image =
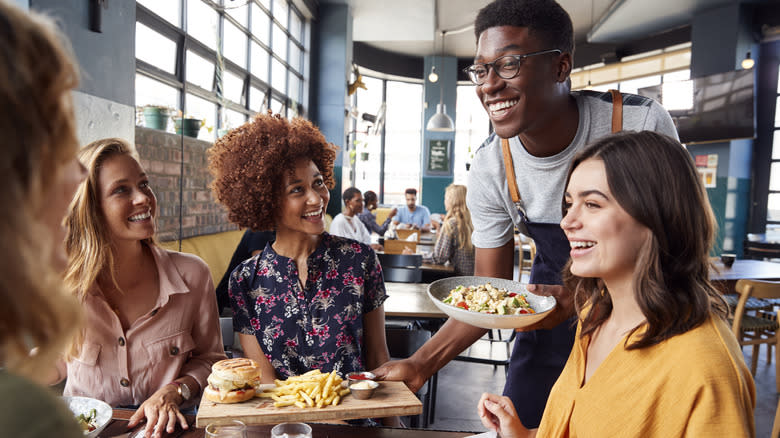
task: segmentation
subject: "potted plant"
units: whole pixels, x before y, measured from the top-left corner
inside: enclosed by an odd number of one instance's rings
[[[170,115],[175,111],[171,108],[166,106],[149,104],[139,107],[138,112],[143,115],[144,125],[145,127],[153,129],[166,130],[168,119]]]
[[[205,119],[199,119],[187,115],[183,115],[179,111],[179,116],[173,119],[176,134],[182,134],[190,137],[197,138],[200,130],[205,124]]]

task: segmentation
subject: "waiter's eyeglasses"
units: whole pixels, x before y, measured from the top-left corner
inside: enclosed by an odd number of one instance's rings
[[[491,67],[500,78],[505,79],[511,79],[517,76],[520,68],[526,58],[533,56],[554,53],[560,54],[562,51],[558,49],[551,49],[520,55],[508,55],[500,57],[492,62],[472,65],[463,70],[469,77],[472,82],[477,85],[483,85],[489,73]]]

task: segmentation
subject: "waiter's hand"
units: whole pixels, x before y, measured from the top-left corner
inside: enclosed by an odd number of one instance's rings
[[[537,295],[548,296],[553,296],[556,300],[556,306],[552,313],[537,323],[523,328],[517,329],[517,331],[530,331],[540,329],[552,329],[575,314],[573,296],[572,292],[560,285],[530,284],[526,287],[528,291]]]
[[[384,381],[403,381],[410,390],[416,393],[423,385],[429,376],[425,376],[423,371],[419,368],[415,362],[408,358],[406,359],[389,361],[382,365],[378,368],[370,371],[375,374],[377,380]]]

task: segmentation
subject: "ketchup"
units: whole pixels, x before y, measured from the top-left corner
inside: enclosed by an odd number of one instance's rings
[[[360,374],[353,374],[355,375],[351,375],[349,378],[353,380],[370,380],[369,378],[364,375]]]

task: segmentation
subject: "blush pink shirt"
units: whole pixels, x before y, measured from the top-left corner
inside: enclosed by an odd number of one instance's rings
[[[213,284],[209,269],[201,259],[194,255],[169,251],[151,245],[159,276],[160,292],[154,308],[136,320],[127,331],[123,330],[119,319],[105,300],[96,284],[85,298],[86,334],[79,356],[67,364],[67,380],[63,395],[86,396],[102,400],[115,407],[141,404],[157,390],[180,376],[191,375],[204,388],[213,363],[225,358]]]

